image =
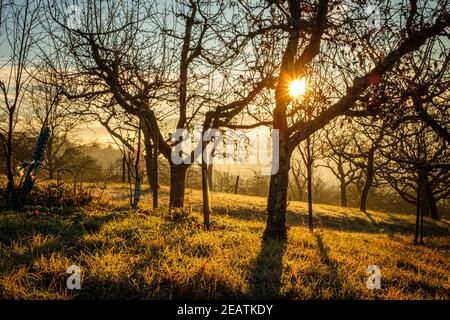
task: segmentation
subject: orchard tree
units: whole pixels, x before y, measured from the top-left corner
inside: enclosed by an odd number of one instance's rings
[[[383,142],[381,150],[382,156],[389,160],[387,164],[380,168],[380,174],[399,195],[406,201],[416,205],[417,212],[416,223],[415,243],[419,242],[423,243],[423,216],[430,216],[436,220],[440,218],[437,204],[450,196],[450,188],[448,184],[450,177],[449,165],[450,155],[447,141],[438,135],[423,123],[418,123],[413,120],[405,120],[393,130],[389,130]]]
[[[0,71],[2,75],[0,79],[0,139],[1,151],[5,160],[5,165],[7,181],[6,198],[13,207],[18,207],[18,202],[17,187],[15,181],[15,167],[16,165],[13,144],[13,137],[18,128],[18,124],[20,120],[19,114],[22,104],[24,94],[34,72],[31,61],[34,55],[33,51],[42,36],[41,31],[37,28],[40,18],[42,1],[38,0],[25,0],[23,1],[0,2],[0,44],[2,47]]]
[[[346,151],[351,144],[352,139],[341,134],[338,136],[331,134],[331,129],[325,131],[326,140],[321,144],[321,152],[323,159],[323,166],[329,169],[339,182],[340,198],[340,205],[343,207],[347,207],[348,203],[347,198],[347,190],[350,185],[356,182],[362,170],[353,161],[349,160]],[[335,128],[339,128],[338,122],[334,122]]]
[[[92,1],[79,2],[77,23],[65,23],[65,18],[70,18],[65,10],[70,7],[68,1],[56,7],[49,6],[49,12],[54,22],[59,26],[59,31],[52,32],[53,42],[58,44],[58,50],[52,54],[61,59],[71,58],[73,68],[61,76],[68,82],[77,83],[74,91],[65,93],[72,99],[80,98],[107,101],[101,107],[113,105],[141,120],[146,152],[151,155],[154,145],[169,163],[171,171],[170,192],[170,207],[183,207],[186,170],[190,165],[189,161],[177,162],[173,160],[172,147],[180,141],[173,141],[170,136],[170,127],[181,130],[190,128],[196,120],[203,122],[204,132],[212,126],[219,127],[222,120],[226,124],[245,107],[269,82],[266,78],[254,76],[251,81],[235,81],[236,77],[227,70],[228,63],[236,56],[236,52],[224,50],[222,41],[217,41],[223,15],[224,4],[213,5],[208,1],[177,1],[165,5],[155,2],[125,1],[106,1],[99,3]],[[243,88],[238,92],[217,87],[218,83]],[[221,72],[218,79],[213,86],[214,76]],[[54,23],[47,28],[53,30]],[[113,110],[102,110],[108,114]]]
[[[37,136],[43,127],[48,127],[50,131],[44,155],[44,161],[42,166],[48,173],[48,179],[55,179],[55,174],[58,169],[57,164],[60,157],[64,154],[64,150],[67,146],[71,135],[75,133],[76,128],[79,124],[80,116],[78,113],[71,109],[71,104],[67,100],[62,93],[62,89],[53,75],[41,70],[35,77],[31,83],[24,99],[27,103],[23,118],[27,128]]]
[[[279,60],[275,93],[275,104],[272,127],[279,131],[279,139],[278,172],[271,176],[267,210],[268,215],[266,228],[264,234],[265,238],[286,238],[286,206],[290,159],[293,151],[299,143],[337,117],[362,108],[361,99],[368,96],[380,82],[389,77],[393,68],[402,62],[404,58],[425,44],[429,39],[447,33],[450,22],[450,15],[447,1],[436,3],[419,3],[413,0],[407,3],[399,3],[386,2],[378,3],[378,7],[384,18],[369,24],[374,18],[366,12],[367,7],[355,2],[322,0],[314,1],[290,0],[261,2],[261,11],[250,10],[252,4],[242,1],[241,6],[247,9],[249,28],[248,36],[270,33],[278,39],[279,45],[282,49]],[[306,77],[308,70],[316,62],[324,66],[328,65],[336,67],[334,74],[329,68],[323,68],[322,76],[341,83],[339,92],[324,92],[328,99],[321,112],[315,118],[305,122],[301,120],[290,122],[288,109],[292,102],[289,92],[290,85],[293,81]],[[336,58],[338,52],[345,51],[348,47],[356,58],[356,73],[350,61],[341,61]],[[353,68],[354,73],[346,72],[348,68]],[[371,59],[365,59],[369,54],[373,55]],[[378,49],[368,52],[369,47]],[[314,82],[308,86],[315,87]]]

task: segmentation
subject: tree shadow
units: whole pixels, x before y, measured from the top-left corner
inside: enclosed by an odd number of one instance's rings
[[[376,227],[377,225],[378,227],[378,224],[371,214],[367,212],[363,211],[362,213],[368,218],[372,225]]]
[[[262,239],[261,245],[261,249],[256,259],[249,278],[249,296],[253,299],[275,299],[280,298],[280,294],[282,270],[282,259],[286,249],[286,241],[281,239]]]
[[[68,258],[78,257],[79,253],[83,246],[80,247],[80,240],[87,234],[91,234],[99,232],[102,226],[116,219],[122,219],[125,217],[112,214],[84,217],[77,221],[73,221],[74,217],[67,217],[65,218],[44,216],[38,225],[34,216],[28,214],[17,215],[13,220],[2,221],[0,224],[0,243],[9,246],[16,242],[26,242],[38,235],[44,237],[50,236],[50,239],[40,244],[34,244],[28,247],[24,251],[11,252],[13,260],[25,265],[31,265],[34,260],[38,259],[41,255],[50,256],[54,253],[64,251],[64,256]]]
[[[319,213],[314,216],[316,226],[325,229],[341,231],[365,233],[373,234],[378,233],[395,233],[407,235],[414,234],[415,227],[415,223],[400,219],[390,215],[390,219],[376,222],[372,215],[368,214],[359,216],[355,215],[347,215],[344,213],[340,215],[322,214]],[[265,221],[266,212],[263,208],[259,210],[245,207],[241,208],[234,208],[230,210],[220,209],[213,211],[218,214],[225,214],[233,218],[245,221]],[[448,227],[444,227],[429,219],[424,220],[424,234],[436,236],[448,236]],[[308,217],[306,212],[298,212],[287,209],[287,224],[293,226],[307,226]]]
[[[334,288],[337,293],[342,287],[342,282],[340,279],[338,271],[338,264],[333,260],[329,258],[328,250],[324,244],[321,235],[316,232],[314,235],[316,239],[317,245],[319,249],[319,253],[321,262],[327,266],[328,270],[329,277],[328,277],[330,285]]]
[[[418,292],[429,298],[433,299],[439,299],[443,297],[448,297],[448,289],[444,286],[427,283],[426,281],[420,281],[408,278],[408,281],[403,281],[404,284],[400,287],[403,294],[417,294]],[[382,277],[381,283],[382,289],[386,288],[399,286],[400,279],[383,279]]]
[[[221,215],[228,215],[231,217],[246,221],[266,221],[266,209],[257,209],[249,207],[229,208],[227,206],[219,205],[212,205],[212,212]],[[198,208],[201,209],[201,207]]]

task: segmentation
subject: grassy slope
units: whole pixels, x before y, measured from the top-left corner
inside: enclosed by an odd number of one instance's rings
[[[365,215],[356,210],[322,205],[314,205],[316,229],[312,235],[306,227],[305,203],[293,202],[289,204],[288,223],[291,227],[288,242],[284,244],[274,241],[264,243],[260,237],[264,228],[265,198],[212,193],[213,211],[211,232],[204,231],[201,226],[199,191],[189,189],[186,196],[193,209],[191,217],[175,224],[167,214],[147,210],[149,203],[144,200],[140,211],[135,213],[124,210],[127,206],[122,185],[109,187],[108,195],[103,195],[101,202],[79,214],[65,217],[50,216],[45,218],[39,229],[32,213],[16,214],[0,213],[0,299],[11,298],[31,299],[114,298],[174,299],[180,298],[246,298],[343,299],[450,299],[448,221],[438,223],[426,220],[426,246],[413,246],[414,216],[372,212]],[[79,292],[66,290],[66,268],[73,263],[82,268],[82,288]],[[366,270],[369,264],[379,265],[382,273],[382,290],[368,290],[366,286]],[[168,200],[165,188],[162,201]]]

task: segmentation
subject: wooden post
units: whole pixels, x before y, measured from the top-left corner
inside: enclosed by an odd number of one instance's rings
[[[312,166],[311,149],[310,138],[308,137],[306,141],[307,151],[307,178],[308,200],[308,212],[309,228],[310,232],[313,232],[313,219],[312,198]]]
[[[201,149],[201,156],[202,162],[201,160],[202,182],[202,186],[203,206],[203,210],[204,224],[207,230],[209,230],[210,224],[210,219],[209,221],[210,213],[209,196],[208,173],[208,165],[205,158],[204,153],[205,150],[207,145],[207,142],[202,139],[201,144],[202,148]],[[203,138],[206,131],[207,130],[203,130],[202,137]]]
[[[210,224],[209,218],[210,214],[209,199],[209,189],[207,175],[207,166],[203,159],[202,164],[202,182],[203,208],[204,224],[207,230],[209,230]]]
[[[153,181],[154,179],[153,188],[153,209],[156,209],[158,206],[158,155],[158,147],[159,141],[158,134],[155,134],[154,146],[153,155]]]
[[[136,156],[135,165],[135,187],[134,194],[133,209],[138,209],[138,205],[140,198],[141,189],[140,178],[139,163],[140,159],[141,147],[141,120],[139,121],[138,136],[138,143]]]

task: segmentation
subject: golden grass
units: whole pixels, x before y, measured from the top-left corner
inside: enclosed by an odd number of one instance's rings
[[[188,190],[186,196],[188,205],[192,207],[192,216],[175,223],[164,210],[152,211],[150,196],[144,195],[139,212],[127,211],[126,186],[118,184],[108,186],[108,192],[90,207],[72,216],[45,216],[39,228],[32,213],[19,213],[5,212],[0,214],[0,299],[111,299],[115,298],[136,299],[213,299],[228,298],[349,299],[450,299],[448,221],[436,222],[426,219],[426,245],[413,246],[414,216],[370,211],[366,216],[355,209],[321,205],[314,206],[316,228],[312,235],[306,225],[306,203],[290,202],[288,209],[289,238],[286,243],[275,241],[262,241],[261,236],[264,229],[266,200],[264,198],[216,193],[211,194],[213,208],[211,231],[204,231],[201,222],[201,193],[196,190]],[[78,291],[66,290],[66,268],[74,263],[82,268],[82,288]],[[366,269],[371,263],[381,267],[381,290],[366,289]],[[163,188],[161,198],[163,203],[167,203],[167,188]]]

